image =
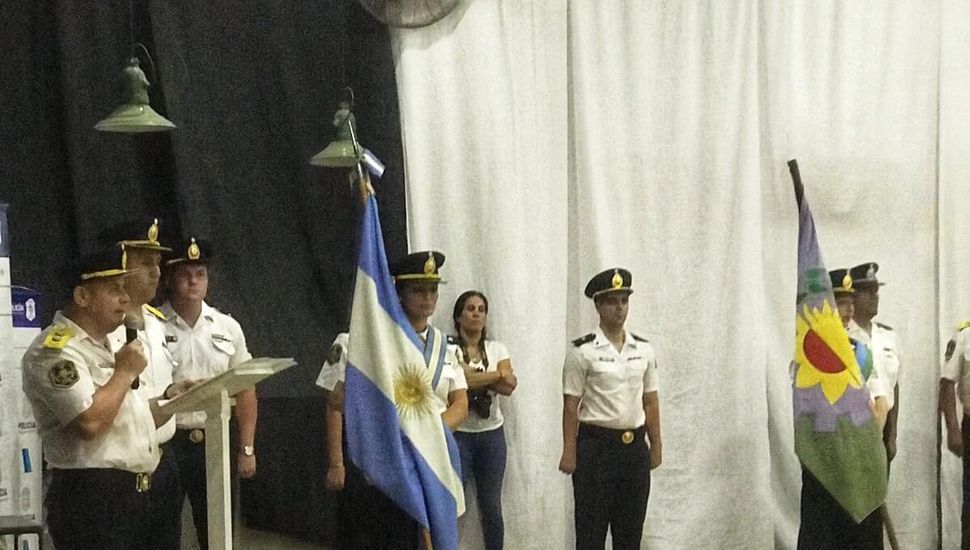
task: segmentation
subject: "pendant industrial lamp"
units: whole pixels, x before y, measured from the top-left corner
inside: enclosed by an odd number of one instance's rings
[[[334,115],[332,124],[336,127],[336,137],[325,148],[310,159],[310,164],[316,166],[339,168],[355,168],[351,175],[352,180],[358,178],[363,179],[365,171],[377,178],[381,177],[385,169],[384,164],[369,150],[363,147],[357,139],[356,124],[353,112],[353,89],[346,87],[350,94],[350,101],[341,101],[338,110]]]
[[[144,44],[134,42],[134,11],[131,1],[129,1],[130,33],[130,40],[132,44],[132,54],[122,72],[125,95],[124,103],[95,125],[96,130],[105,132],[138,133],[169,131],[176,128],[175,124],[159,114],[150,106],[148,91],[150,84],[140,66],[137,53],[139,46],[144,53],[152,69],[153,77],[157,77],[154,64]]]

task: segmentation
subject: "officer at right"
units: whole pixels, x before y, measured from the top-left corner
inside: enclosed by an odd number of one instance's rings
[[[947,446],[951,452],[962,459],[963,468],[962,525],[962,541],[961,548],[970,548],[970,454],[968,450],[970,446],[970,329],[970,321],[965,321],[958,326],[954,335],[948,342],[945,352],[945,361],[942,369],[940,385],[939,407],[944,416]],[[964,413],[962,420],[958,419],[956,401],[958,395]]]
[[[639,550],[650,487],[650,470],[661,465],[662,454],[656,353],[652,345],[645,339],[625,329],[633,277],[627,269],[612,268],[595,275],[586,286],[585,295],[593,300],[600,322],[597,330],[575,340],[565,359],[563,371],[563,449],[559,467],[562,472],[572,475],[575,505],[576,550],[603,549],[608,528],[611,533],[614,550]]]

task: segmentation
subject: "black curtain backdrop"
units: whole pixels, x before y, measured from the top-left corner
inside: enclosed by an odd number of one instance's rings
[[[244,486],[243,510],[248,523],[324,543],[335,543],[335,497],[324,490],[325,464],[323,395],[313,384],[334,335],[347,327],[355,267],[357,226],[361,209],[344,170],[316,168],[307,161],[333,138],[332,117],[348,85],[356,92],[355,114],[361,141],[387,164],[386,174],[376,185],[389,258],[407,251],[403,163],[393,59],[388,32],[352,0],[218,0],[105,2],[0,0],[0,59],[2,63],[0,145],[0,200],[10,204],[12,280],[44,292],[42,318],[47,323],[69,294],[57,275],[76,253],[92,249],[100,229],[130,217],[158,216],[162,221],[162,239],[193,235],[210,239],[216,248],[209,302],[241,321],[253,355],[295,357],[299,365],[259,385],[260,413],[257,435],[258,476]],[[121,102],[120,72],[132,52],[131,41],[146,45],[155,67],[140,53],[154,108],[179,126],[173,133],[133,135],[97,133],[92,127]]]

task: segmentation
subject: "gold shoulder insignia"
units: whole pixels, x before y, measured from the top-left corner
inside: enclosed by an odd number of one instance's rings
[[[50,329],[45,338],[43,344],[44,348],[61,350],[64,349],[67,344],[75,335],[74,331],[70,328],[66,326],[55,326]]]
[[[154,307],[146,304],[142,307],[147,311],[152,314],[159,319],[163,321],[167,320],[166,316],[161,311]]]
[[[957,331],[961,331],[967,328],[970,328],[970,320],[968,320],[961,322],[957,327]]]

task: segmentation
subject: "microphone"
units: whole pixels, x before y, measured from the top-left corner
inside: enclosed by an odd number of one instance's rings
[[[126,343],[130,343],[137,340],[137,331],[144,328],[143,321],[130,315],[126,315],[124,324],[125,330]],[[140,379],[136,377],[131,384],[131,390],[137,390],[140,386]]]

